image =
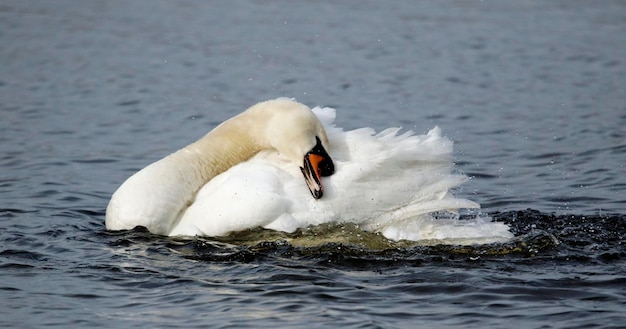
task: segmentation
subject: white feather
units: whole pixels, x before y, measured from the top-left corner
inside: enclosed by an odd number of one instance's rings
[[[239,163],[207,181],[191,184],[200,188],[179,212],[170,200],[188,195],[186,182],[200,179],[198,175],[176,168],[177,162],[172,160],[160,165],[153,164],[129,179],[116,194],[107,211],[107,227],[111,229],[131,228],[137,225],[146,226],[151,232],[175,236],[218,236],[250,228],[259,227],[288,232],[309,226],[327,223],[355,223],[365,230],[382,233],[388,238],[397,240],[448,239],[467,239],[480,242],[502,241],[513,237],[504,224],[486,222],[480,219],[461,221],[456,219],[436,218],[433,214],[454,211],[461,208],[480,208],[474,201],[453,197],[451,190],[465,182],[467,177],[452,173],[452,142],[441,135],[441,129],[435,127],[424,135],[416,135],[409,131],[401,133],[399,128],[390,128],[377,133],[370,127],[346,131],[334,126],[335,110],[330,108],[316,108],[312,110],[322,124],[329,139],[328,152],[335,163],[335,174],[323,178],[324,196],[318,201],[311,196],[299,169],[302,164],[287,158],[277,149],[265,148],[248,160]],[[126,208],[135,213],[131,216],[119,216],[120,203],[132,203],[134,199],[144,197],[136,194],[162,184],[169,186],[167,190],[150,196],[155,199],[145,203],[148,209]],[[119,223],[120,218],[130,218],[129,222]]]

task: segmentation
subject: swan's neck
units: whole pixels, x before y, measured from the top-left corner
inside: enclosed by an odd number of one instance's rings
[[[227,170],[231,167],[252,157],[264,147],[252,137],[259,132],[246,129],[245,123],[227,121],[213,130],[196,142],[148,166],[129,178],[114,194],[107,209],[107,228],[116,230],[121,229],[131,229],[137,225],[148,227],[156,234],[168,234],[184,213],[188,206],[194,202],[197,192],[214,177]]]
[[[172,155],[182,168],[186,168],[195,174],[198,185],[196,191],[214,177],[234,166],[241,162],[248,160],[263,148],[252,136],[249,130],[236,123],[227,121],[210,132],[202,138],[194,143],[180,150]]]

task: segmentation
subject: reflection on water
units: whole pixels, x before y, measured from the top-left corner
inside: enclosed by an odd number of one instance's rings
[[[259,228],[231,234],[226,237],[171,238],[154,236],[143,228],[127,231],[106,233],[116,246],[131,246],[138,242],[163,243],[170,249],[188,258],[205,261],[239,261],[248,262],[267,257],[317,257],[322,258],[331,257],[357,259],[365,261],[410,261],[430,256],[471,260],[482,259],[499,259],[504,256],[514,259],[548,259],[564,261],[572,260],[598,262],[619,260],[625,255],[620,241],[626,232],[626,223],[623,215],[600,216],[582,216],[545,214],[534,210],[494,213],[495,220],[507,223],[516,236],[508,242],[484,244],[445,244],[449,241],[391,241],[379,234],[363,231],[354,224],[327,224],[301,229],[293,233],[278,232]],[[593,246],[594,253],[588,254],[587,246]]]

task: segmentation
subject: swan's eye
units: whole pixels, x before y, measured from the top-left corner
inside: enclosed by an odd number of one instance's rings
[[[318,169],[320,175],[323,176],[329,176],[333,174],[334,172],[334,164],[331,158],[330,157],[326,157],[321,161],[320,161]]]

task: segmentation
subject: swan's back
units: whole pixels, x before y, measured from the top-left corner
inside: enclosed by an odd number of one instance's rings
[[[324,125],[331,142],[330,152],[335,160],[336,173],[325,180],[326,192],[323,200],[314,204],[299,194],[297,184],[286,185],[286,193],[293,196],[291,217],[280,219],[266,226],[270,228],[285,231],[292,231],[299,227],[330,222],[349,222],[358,224],[363,229],[380,232],[393,239],[417,239],[428,238],[428,231],[422,233],[418,223],[432,224],[432,213],[454,211],[460,208],[478,208],[478,204],[469,200],[454,197],[449,191],[467,180],[467,176],[452,174],[452,142],[441,135],[441,130],[436,127],[425,135],[415,135],[411,131],[399,134],[400,128],[390,128],[377,134],[372,128],[362,128],[346,132],[334,126],[335,109],[315,107],[314,111]]]

